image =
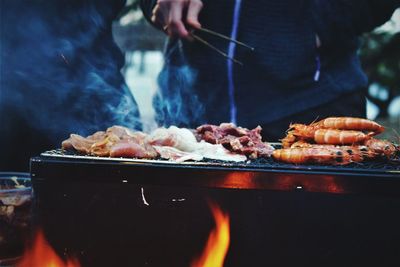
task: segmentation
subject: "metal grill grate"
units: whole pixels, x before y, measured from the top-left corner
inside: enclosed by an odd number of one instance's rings
[[[373,161],[361,163],[354,163],[346,165],[337,165],[333,166],[321,165],[297,165],[278,162],[271,158],[262,158],[254,160],[250,160],[242,163],[211,160],[206,159],[206,160],[195,162],[185,162],[179,163],[162,159],[149,160],[147,159],[119,158],[102,157],[82,155],[75,152],[58,149],[42,153],[41,155],[45,157],[54,157],[62,159],[79,160],[104,161],[119,162],[128,162],[143,163],[176,165],[191,166],[213,166],[234,168],[253,169],[260,170],[265,169],[288,170],[327,172],[342,172],[365,173],[372,174],[386,172],[384,173],[400,174],[400,155],[398,154],[395,158],[390,160],[386,159],[378,159]]]

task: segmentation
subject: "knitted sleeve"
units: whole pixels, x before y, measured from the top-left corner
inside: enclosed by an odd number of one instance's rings
[[[315,29],[323,44],[339,43],[340,41],[355,37],[365,32],[371,31],[371,30],[387,21],[392,15],[396,8],[400,7],[400,0],[312,0],[311,11]]]

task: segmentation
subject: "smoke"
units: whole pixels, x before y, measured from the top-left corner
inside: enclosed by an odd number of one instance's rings
[[[116,1],[112,4],[107,1],[62,1],[41,1],[2,1],[1,28],[1,116],[6,119],[8,113],[18,113],[33,129],[39,129],[57,144],[71,132],[87,135],[115,124],[119,124],[132,128],[140,128],[140,121],[137,106],[130,92],[126,87],[120,71],[124,60],[121,53],[112,40],[111,29],[112,20],[123,1]],[[24,126],[20,125],[20,130],[24,131]]]
[[[166,63],[158,78],[158,82],[160,90],[158,94],[155,98],[154,105],[156,112],[156,119],[159,124],[164,126],[176,125],[182,127],[189,127],[191,128],[202,123],[204,119],[204,107],[195,92],[195,82],[197,78],[197,74],[195,70],[189,66],[186,60],[179,41],[174,41],[168,45],[172,47],[167,50],[171,53],[166,55]]]

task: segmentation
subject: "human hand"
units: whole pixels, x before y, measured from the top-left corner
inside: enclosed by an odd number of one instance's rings
[[[190,35],[189,33],[190,27],[197,28],[202,27],[198,20],[198,16],[203,6],[202,0],[158,0],[153,10],[151,19],[153,23],[161,27],[169,36],[177,38],[181,38],[190,39]]]

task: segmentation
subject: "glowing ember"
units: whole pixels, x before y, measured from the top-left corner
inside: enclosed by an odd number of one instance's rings
[[[212,211],[214,218],[216,226],[211,232],[204,250],[201,256],[193,261],[191,267],[222,267],[227,253],[230,241],[230,231],[229,218],[228,214],[223,213],[219,207],[216,204],[210,203],[210,207]]]
[[[17,265],[17,267],[80,267],[79,262],[75,259],[68,259],[66,263],[58,256],[45,239],[43,232],[39,230],[36,235],[35,239],[31,248],[28,248],[25,252],[21,260]]]

